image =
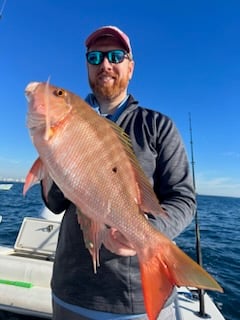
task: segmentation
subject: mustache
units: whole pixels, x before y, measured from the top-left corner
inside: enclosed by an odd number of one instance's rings
[[[115,78],[118,76],[113,72],[99,71],[97,74],[97,76],[111,77]]]

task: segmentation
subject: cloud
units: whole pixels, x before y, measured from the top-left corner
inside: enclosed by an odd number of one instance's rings
[[[236,197],[240,197],[240,182],[234,180],[233,178],[229,177],[211,177],[209,173],[199,173],[195,176],[197,176],[196,181],[197,181],[196,185],[197,193],[202,194],[209,195],[230,196]]]

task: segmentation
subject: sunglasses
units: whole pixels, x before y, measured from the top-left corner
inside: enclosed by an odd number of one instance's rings
[[[100,65],[103,61],[106,56],[108,60],[111,63],[118,64],[122,62],[125,58],[130,59],[129,55],[126,51],[122,50],[112,50],[110,51],[105,52],[99,51],[91,51],[86,53],[86,57],[89,64],[94,65]]]

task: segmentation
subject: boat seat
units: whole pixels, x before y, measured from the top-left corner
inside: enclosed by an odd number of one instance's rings
[[[11,250],[1,250],[0,257],[0,295],[1,297],[0,308],[4,310],[33,315],[41,315],[50,319],[52,313],[50,283],[54,256],[58,238],[60,222],[47,220],[40,218],[25,217],[23,221],[14,246]]]
[[[54,258],[58,237],[60,222],[47,220],[41,218],[37,218],[25,217],[23,221],[19,232],[14,246],[14,255],[30,257],[30,256],[37,259],[49,260],[53,260]]]

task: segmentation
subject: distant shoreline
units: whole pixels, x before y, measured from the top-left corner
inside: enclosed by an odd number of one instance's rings
[[[202,193],[204,194],[197,193],[197,196],[212,197],[225,197],[229,198],[240,199],[240,196],[236,196],[224,195],[206,194]],[[0,179],[0,183],[20,183],[24,184],[25,183],[25,179],[15,179],[17,180],[11,179]],[[35,183],[37,184],[40,182]]]

